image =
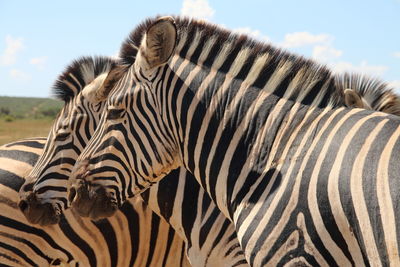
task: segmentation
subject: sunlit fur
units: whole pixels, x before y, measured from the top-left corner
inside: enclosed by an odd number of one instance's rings
[[[189,266],[185,254],[183,242],[174,235],[174,231],[161,219],[149,210],[145,204],[138,198],[132,199],[124,204],[120,210],[111,218],[95,222],[79,216],[68,210],[63,215],[59,224],[45,227],[34,226],[29,223],[18,209],[18,190],[24,182],[24,176],[30,172],[43,150],[47,138],[33,138],[13,142],[0,147],[0,266],[118,266],[122,267],[131,266]]]
[[[165,65],[151,70],[141,71],[141,61],[136,61],[117,85],[116,91],[108,100],[108,107],[95,133],[78,160],[71,182],[71,190],[78,192],[82,182],[102,187],[111,195],[137,194],[160,179],[176,166],[183,166],[191,172],[217,205],[223,214],[232,220],[248,262],[253,266],[300,265],[374,265],[400,264],[397,222],[400,216],[395,208],[400,198],[394,188],[398,188],[400,120],[395,116],[358,109],[332,109],[335,105],[327,91],[336,92],[334,78],[328,70],[313,62],[235,34],[200,21],[176,18],[175,22],[178,32],[175,52]],[[156,21],[148,20],[131,34],[132,46],[141,46],[137,42]],[[294,99],[312,107],[290,101]],[[115,116],[117,110],[124,111]],[[322,110],[315,107],[329,107]]]

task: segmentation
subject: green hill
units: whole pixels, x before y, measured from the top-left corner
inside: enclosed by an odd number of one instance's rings
[[[63,105],[62,101],[46,98],[19,97],[0,97],[0,117],[8,116],[16,119],[31,118],[37,119],[47,117],[54,118],[59,111]]]
[[[47,98],[15,97],[4,97],[0,96],[0,145],[23,138],[47,136],[54,119],[63,105],[62,101],[55,100]]]

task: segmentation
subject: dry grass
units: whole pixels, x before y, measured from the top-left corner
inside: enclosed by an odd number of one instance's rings
[[[25,138],[34,137],[46,137],[48,134],[53,121],[52,119],[18,119],[11,122],[7,122],[0,118],[0,145],[8,143],[17,140]]]

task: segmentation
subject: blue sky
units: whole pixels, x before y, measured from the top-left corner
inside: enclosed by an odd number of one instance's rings
[[[277,1],[262,0],[232,1],[191,0],[167,1],[28,1],[0,0],[0,95],[46,97],[50,95],[50,89],[55,79],[72,60],[85,55],[117,55],[121,43],[132,29],[145,18],[159,14],[182,14],[202,18],[239,32],[251,34],[257,39],[273,43],[279,46],[327,64],[336,72],[348,70],[378,77],[388,82],[400,92],[400,0],[364,1],[281,0]]]

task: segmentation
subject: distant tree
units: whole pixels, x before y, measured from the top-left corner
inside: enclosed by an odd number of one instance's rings
[[[9,115],[10,113],[10,112],[9,108],[4,107],[0,107],[0,115]]]
[[[54,108],[54,107],[52,108],[47,108],[40,111],[41,115],[45,117],[55,118],[59,111],[59,108]]]

